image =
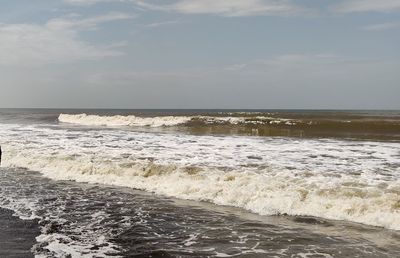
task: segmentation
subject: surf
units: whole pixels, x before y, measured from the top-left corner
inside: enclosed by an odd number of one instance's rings
[[[398,158],[399,143],[367,142],[321,139],[262,138],[258,137],[179,135],[170,133],[133,132],[115,129],[111,130],[72,130],[35,127],[24,127],[29,133],[14,135],[19,126],[9,125],[7,129],[3,126],[2,133],[8,141],[5,146],[4,166],[21,167],[40,172],[45,176],[55,180],[68,180],[128,187],[182,199],[210,202],[219,205],[238,207],[262,215],[304,215],[336,220],[343,220],[392,229],[400,231],[400,190]]]

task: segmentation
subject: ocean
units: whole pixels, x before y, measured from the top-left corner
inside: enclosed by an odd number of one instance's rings
[[[0,109],[0,143],[3,153],[0,175],[0,207],[14,213],[21,220],[37,222],[36,240],[31,249],[32,255],[38,257],[400,257],[400,111],[276,110],[100,110]]]

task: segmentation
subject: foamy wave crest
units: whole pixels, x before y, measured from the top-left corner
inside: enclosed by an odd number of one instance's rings
[[[123,116],[119,115],[111,116],[105,116],[81,114],[60,114],[58,119],[60,122],[74,124],[90,126],[108,126],[112,127],[121,126],[138,126],[136,127],[145,126],[153,127],[174,126],[185,124],[192,122],[206,124],[216,124],[245,125],[249,124],[254,125],[258,125],[262,124],[267,125],[295,125],[299,122],[288,119],[259,116],[252,117],[218,116],[165,116],[151,117]]]
[[[57,180],[69,180],[129,187],[184,199],[208,201],[216,204],[240,207],[253,212],[266,215],[277,214],[303,215],[356,222],[393,229],[400,230],[400,169],[399,158],[400,142],[388,142],[345,141],[330,139],[297,139],[272,137],[200,136],[184,134],[137,132],[116,129],[112,130],[68,130],[61,128],[54,129],[39,126],[13,125],[0,125],[0,134],[2,138],[3,158],[2,165],[6,166],[23,167],[40,172],[47,177]]]
[[[115,116],[104,116],[81,114],[72,115],[70,114],[60,114],[58,119],[60,122],[67,123],[83,125],[92,126],[145,126],[154,127],[169,126],[173,126],[186,123],[192,119],[191,117],[179,116],[172,116],[150,117],[124,116],[117,115]]]
[[[9,151],[7,158],[7,166],[25,167],[34,170],[40,171],[47,177],[57,180],[72,180],[80,182],[97,183],[135,188],[168,196],[186,199],[212,202],[219,205],[226,205],[238,207],[263,215],[273,215],[280,214],[313,216],[337,220],[346,220],[400,231],[400,187],[398,183],[389,185],[387,184],[375,185],[348,177],[327,179],[322,175],[312,175],[308,172],[300,172],[296,177],[286,171],[277,171],[269,175],[255,171],[240,172],[233,170],[223,170],[216,168],[206,168],[187,166],[158,164],[150,161],[122,162],[103,161],[92,157],[77,157],[66,155],[43,156]]]

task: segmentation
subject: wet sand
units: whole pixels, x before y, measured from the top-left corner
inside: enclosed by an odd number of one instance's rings
[[[39,235],[40,233],[37,221],[35,220],[22,220],[14,216],[12,211],[0,208],[0,257],[13,257],[17,258],[34,257],[31,251],[32,246],[36,243],[35,237]]]

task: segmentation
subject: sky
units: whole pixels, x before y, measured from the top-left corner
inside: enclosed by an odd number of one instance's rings
[[[400,109],[400,0],[162,0],[0,0],[0,107],[5,108],[195,108],[279,109]]]

